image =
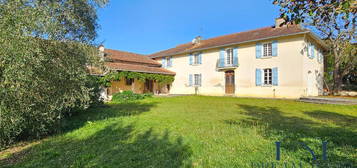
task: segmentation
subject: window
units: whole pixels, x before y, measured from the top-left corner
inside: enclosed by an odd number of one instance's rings
[[[128,78],[126,78],[126,85],[132,85],[132,82],[133,84],[134,79]]]
[[[263,57],[267,57],[272,56],[272,43],[267,43],[263,44]]]
[[[272,69],[268,68],[269,69],[264,69],[264,85],[272,85]]]
[[[194,85],[197,86],[201,86],[201,74],[194,74]]]
[[[196,64],[194,65],[199,64],[199,53],[195,53],[193,56],[194,60],[193,58],[194,61],[193,64]]]
[[[171,67],[172,65],[172,57],[166,57],[166,67]]]
[[[233,49],[229,48],[231,49],[227,49],[226,52],[226,65],[230,65],[233,64]]]

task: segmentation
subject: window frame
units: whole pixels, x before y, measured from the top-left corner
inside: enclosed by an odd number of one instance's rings
[[[273,56],[272,53],[273,55],[273,50],[272,46],[273,42],[265,42],[267,43],[262,43],[262,58],[268,58]]]
[[[233,58],[234,60],[233,55],[233,48],[229,48],[225,49],[225,65],[233,65]]]
[[[262,85],[265,86],[272,86],[273,84],[273,74],[272,69],[274,68],[263,68],[262,71],[263,69],[262,81]]]
[[[172,61],[171,63],[172,59],[171,56],[168,56],[165,58],[166,62],[166,67],[172,67]]]
[[[201,86],[202,84],[202,79],[201,74],[193,74],[193,86]]]
[[[200,53],[193,53],[192,56],[193,58],[192,65],[199,65],[199,57]]]
[[[132,78],[125,78],[125,83],[127,86],[131,86],[134,82],[134,79]]]

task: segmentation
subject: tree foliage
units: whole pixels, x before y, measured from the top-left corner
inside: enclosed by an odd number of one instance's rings
[[[350,54],[349,52],[352,42],[357,40],[356,24],[357,18],[357,1],[353,0],[274,0],[274,4],[280,5],[281,16],[288,22],[302,23],[311,29],[325,39],[329,46],[329,49],[325,55],[330,55],[332,62],[330,64],[333,74],[333,91],[336,93],[340,91],[342,84],[342,80],[344,75],[349,73],[355,69],[355,62],[357,55]]]
[[[86,65],[91,62],[96,61],[96,52],[91,45],[96,36],[97,22],[96,9],[105,4],[107,0],[59,0],[55,1],[39,0],[0,0],[0,115],[0,149],[18,139],[41,136],[53,131],[53,126],[62,118],[76,109],[88,107],[91,102],[93,88],[89,87],[90,80],[86,73]]]

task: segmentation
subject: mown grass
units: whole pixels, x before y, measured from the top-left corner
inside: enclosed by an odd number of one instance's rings
[[[328,156],[329,162],[342,162],[357,166],[357,106],[329,105],[311,104],[298,102],[291,100],[257,99],[222,97],[184,96],[182,97],[160,98],[146,99],[136,103],[116,104],[108,104],[104,107],[94,108],[76,115],[62,124],[62,133],[48,138],[23,150],[7,156],[0,162],[5,167],[159,167],[251,167],[251,162],[275,162],[275,141],[282,142],[281,159],[278,163],[289,162],[301,162],[305,164],[312,162],[310,153],[298,142],[304,142],[316,153],[317,159],[321,161],[321,141],[328,141]]]

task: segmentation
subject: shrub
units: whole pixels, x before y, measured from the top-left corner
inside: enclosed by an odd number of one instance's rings
[[[137,94],[131,91],[122,91],[124,92],[119,93],[121,92],[113,94],[112,101],[115,102],[127,102],[139,100],[147,98],[152,97],[152,94],[148,93],[142,94]]]
[[[0,1],[0,14],[1,18],[0,27],[0,141],[0,150],[6,147],[17,140],[40,137],[49,134],[56,128],[56,124],[68,114],[72,113],[79,109],[83,109],[89,106],[96,95],[87,75],[86,66],[98,59],[98,50],[92,44],[96,35],[97,21],[96,9],[98,5],[105,4],[106,0],[70,1],[4,1]]]

